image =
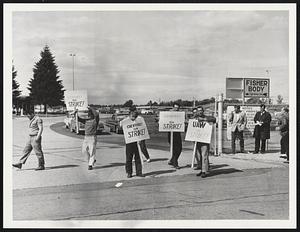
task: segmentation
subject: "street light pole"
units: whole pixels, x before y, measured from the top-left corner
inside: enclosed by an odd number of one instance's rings
[[[74,59],[76,55],[77,54],[73,53],[69,55],[72,56],[73,66],[73,91],[74,89]]]

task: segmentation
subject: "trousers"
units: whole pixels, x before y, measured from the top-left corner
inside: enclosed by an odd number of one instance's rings
[[[146,145],[145,140],[141,140],[140,142],[140,146],[141,150],[147,160],[148,159],[150,158]]]
[[[22,156],[20,159],[20,163],[25,164],[32,150],[34,150],[35,153],[37,157],[39,166],[43,166],[45,165],[44,156],[42,151],[41,140],[43,138],[39,137],[41,138],[37,140],[37,136],[29,136],[22,154]]]
[[[132,174],[133,170],[132,169],[132,164],[133,156],[135,160],[136,174],[137,175],[141,175],[142,173],[142,166],[140,156],[139,154],[137,142],[133,142],[133,143],[126,144],[126,160],[125,169],[127,174]]]
[[[182,144],[181,133],[179,132],[173,132],[173,153],[171,158],[170,161],[174,166],[178,166],[178,160],[180,155],[182,151]],[[168,133],[168,141],[170,144],[170,139],[171,135],[169,131]]]
[[[209,153],[209,144],[205,143],[197,142],[196,148],[196,152],[198,152],[199,154],[199,158],[197,158],[198,165],[197,165],[199,169],[201,169],[202,172],[207,172],[209,168],[209,157],[208,159]],[[197,153],[196,153],[196,157],[198,157]]]
[[[255,138],[255,152],[258,152],[260,147],[260,139],[261,141],[261,152],[265,152],[266,143],[266,139]]]
[[[238,138],[240,142],[240,151],[243,152],[244,152],[244,144],[243,131],[238,131],[237,127],[236,130],[233,132],[231,132],[232,137],[231,140],[232,153],[235,153],[236,149],[235,151],[235,144],[236,138]]]
[[[96,152],[97,136],[95,135],[86,135],[84,138],[84,140],[82,146],[82,153],[87,157],[88,163],[89,166],[93,166],[96,156]]]
[[[289,160],[289,134],[282,136],[281,141],[282,148],[284,152],[282,153],[285,153],[287,156],[287,160]]]

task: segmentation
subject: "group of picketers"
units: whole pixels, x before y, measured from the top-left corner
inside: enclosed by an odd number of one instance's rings
[[[41,145],[43,128],[43,120],[31,110],[27,114],[30,121],[29,126],[29,134],[22,156],[19,161],[12,166],[21,169],[33,149],[38,159],[38,166],[35,170],[45,170],[45,163]],[[92,170],[96,162],[97,129],[99,121],[99,114],[93,107],[88,107],[88,114],[87,118],[82,118],[78,116],[78,110],[74,110],[71,114],[77,114],[78,121],[85,125],[85,134],[82,146],[82,153],[87,157],[88,163],[88,170]],[[265,109],[265,105],[261,104],[259,113],[258,111],[254,118],[255,127],[254,131],[255,143],[255,149],[254,153],[258,153],[260,147],[261,153],[265,153],[266,139],[270,139],[270,129],[271,115]],[[132,163],[134,159],[136,171],[136,176],[143,177],[141,160],[138,147],[139,146],[146,159],[147,163],[151,161],[149,154],[147,150],[145,140],[134,142],[126,144],[126,159],[125,168],[128,178],[133,177]],[[232,142],[232,152],[235,153],[235,139],[239,138],[241,152],[244,152],[244,145],[243,132],[246,127],[247,121],[245,113],[240,110],[240,106],[236,105],[234,110],[231,114],[229,120],[231,124]],[[209,156],[210,144],[206,143],[197,142],[196,149],[196,153],[195,157],[197,161],[197,166],[195,169],[201,171],[196,175],[206,178],[209,168]],[[282,135],[281,144],[281,153],[287,154],[287,160],[289,160],[289,125],[288,108],[284,108],[282,111],[283,116],[280,121],[278,129]],[[179,170],[178,160],[182,151],[182,145],[181,132],[173,132],[173,151],[172,156],[168,164]],[[204,114],[204,108],[201,106],[193,109],[193,114],[192,118],[200,122],[205,121],[211,124],[216,123],[216,118],[212,116],[208,116]],[[131,106],[129,116],[125,119],[135,121],[141,118],[135,106]],[[174,103],[172,111],[180,111],[180,104]],[[168,132],[168,142],[170,143],[171,132]],[[122,125],[122,121],[119,123]]]

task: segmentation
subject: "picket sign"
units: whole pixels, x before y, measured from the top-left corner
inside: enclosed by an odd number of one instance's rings
[[[185,112],[175,111],[161,111],[159,114],[159,132],[170,132],[170,148],[171,158],[173,155],[173,132],[184,132],[185,122]]]
[[[87,109],[88,105],[88,101],[87,90],[76,90],[72,91],[68,90],[69,91],[65,91],[64,95],[65,99],[65,103],[67,108],[67,111],[72,111],[76,109],[77,109],[80,111],[88,110]]]
[[[126,144],[136,142],[143,140],[150,139],[146,124],[143,118],[139,117],[137,119],[133,121],[129,118],[126,118],[121,121],[121,124],[123,129],[125,141]]]
[[[190,119],[188,123],[188,127],[187,129],[185,141],[194,141],[211,144],[212,130],[212,125],[205,121],[199,121],[195,119]]]

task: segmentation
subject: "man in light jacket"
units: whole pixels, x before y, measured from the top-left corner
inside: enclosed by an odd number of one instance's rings
[[[235,109],[233,112],[232,111],[229,120],[229,121],[232,125],[231,126],[231,142],[232,152],[234,155],[236,151],[235,146],[235,142],[236,138],[238,138],[240,142],[240,152],[243,153],[244,153],[244,143],[243,132],[245,129],[247,122],[246,114],[240,110],[240,106],[236,104]]]

